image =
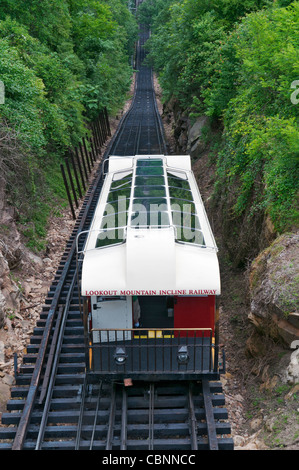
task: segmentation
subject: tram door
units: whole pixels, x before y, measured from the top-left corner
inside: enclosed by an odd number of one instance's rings
[[[93,343],[100,343],[109,341],[110,342],[131,339],[131,331],[121,331],[123,330],[132,328],[132,297],[121,296],[107,297],[91,296],[92,329],[99,330],[111,329],[112,331],[92,331],[93,339]]]
[[[174,298],[174,328],[211,328],[214,333],[215,311],[215,296],[203,296],[199,297],[187,296],[179,296]],[[186,336],[186,332],[181,331],[179,336]],[[195,336],[202,336],[202,332],[196,332]],[[194,335],[194,331],[190,331],[188,335]],[[210,334],[205,333],[205,336]]]

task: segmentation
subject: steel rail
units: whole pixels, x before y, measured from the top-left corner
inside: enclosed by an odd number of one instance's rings
[[[126,124],[130,117],[130,116],[133,112],[133,103],[130,108],[127,112],[122,118],[119,124],[118,131],[115,135],[112,143],[109,150],[110,150],[109,154],[112,155],[118,155],[118,154],[115,149],[120,145],[120,141],[123,135],[126,131]]]
[[[192,381],[189,385],[188,396],[189,415],[190,425],[190,432],[191,450],[198,450],[197,435],[197,422],[195,414],[193,395],[193,384]]]
[[[148,449],[153,451],[154,447],[154,395],[155,391],[154,384],[152,383],[150,384],[149,393],[149,433],[148,442],[149,440]]]
[[[94,418],[93,430],[92,431],[91,437],[89,450],[92,450],[94,441],[96,428],[97,424],[99,408],[101,399],[102,387],[102,381],[100,381],[99,388],[98,396],[97,399],[97,403]]]
[[[44,436],[45,430],[47,423],[48,415],[50,407],[50,404],[52,396],[54,380],[56,372],[57,366],[58,355],[58,351],[55,348],[55,351],[51,351],[53,355],[55,352],[54,364],[53,369],[51,373],[50,382],[45,403],[41,421],[39,429],[39,433],[37,439],[35,450],[41,450],[42,441]],[[59,328],[55,328],[54,340],[57,333],[57,336],[60,332]],[[59,316],[62,317],[62,308],[60,308]],[[60,343],[61,340],[61,336],[57,342]],[[59,325],[60,328],[60,322]],[[64,314],[65,316],[65,311]]]
[[[75,450],[79,450],[80,448],[80,442],[81,438],[82,426],[84,414],[84,407],[86,394],[87,380],[87,374],[85,374],[84,381],[82,388],[82,392],[81,399],[80,409],[77,427],[76,439],[75,446]]]
[[[64,308],[60,307],[58,317],[56,322],[55,329],[52,340],[49,354],[45,373],[42,388],[40,394],[39,403],[42,404],[44,400],[47,390],[47,385],[49,381],[51,370],[52,364],[55,359],[58,337],[60,329],[60,325],[62,320],[63,314],[63,309]]]
[[[63,339],[64,330],[66,325],[67,316],[70,305],[71,299],[74,293],[75,284],[77,280],[77,267],[75,271],[70,285],[65,303],[64,309],[60,306],[59,312],[58,319],[56,324],[50,351],[49,356],[47,362],[46,371],[43,382],[40,396],[39,403],[42,404],[45,396],[51,390],[53,386],[61,347]],[[49,382],[51,385],[49,389]]]
[[[111,402],[109,416],[109,421],[107,434],[107,438],[105,450],[111,450],[112,448],[114,431],[115,423],[116,403],[116,383],[113,383],[112,385]]]
[[[126,450],[127,448],[127,428],[128,402],[127,391],[124,386],[123,388],[122,395],[122,411],[121,430],[121,434],[120,438],[121,442],[120,450]]]
[[[216,427],[214,416],[212,400],[211,398],[210,385],[208,380],[202,380],[202,387],[204,403],[205,413],[207,426],[208,438],[209,450],[217,450],[219,449],[218,445]]]

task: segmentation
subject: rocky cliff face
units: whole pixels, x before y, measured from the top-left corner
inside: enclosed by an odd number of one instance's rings
[[[173,135],[175,143],[173,151],[177,154],[189,154],[192,160],[196,160],[206,150],[207,146],[205,135],[207,129],[210,123],[210,119],[206,116],[199,116],[196,120],[192,120],[181,111],[175,99],[173,99],[163,107],[163,115],[167,121],[173,123]]]
[[[250,273],[251,319],[259,329],[264,323],[268,324],[269,332],[273,339],[285,342],[288,346],[294,341],[299,340],[299,300],[298,296],[299,288],[299,252],[298,248],[299,236],[299,232],[283,234],[279,237],[267,248],[261,252],[251,265]]]
[[[299,232],[287,233],[280,236],[268,247],[260,253],[251,265],[250,270],[249,283],[251,303],[249,318],[261,334],[269,336],[276,342],[283,344],[286,349],[296,349],[299,345],[299,252],[298,248]],[[299,350],[292,353],[290,362],[283,376],[285,381],[294,384],[299,381]],[[249,353],[252,347],[250,339],[247,345]]]
[[[4,326],[5,320],[5,316],[9,314],[9,312],[17,311],[19,309],[20,301],[20,291],[16,283],[11,275],[11,271],[19,265],[21,261],[23,252],[20,237],[14,218],[13,208],[7,205],[5,195],[3,182],[0,181],[0,328]]]

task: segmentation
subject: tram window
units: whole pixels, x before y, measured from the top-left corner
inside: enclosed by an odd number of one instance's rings
[[[173,211],[177,211],[191,213],[196,213],[196,208],[194,202],[182,199],[172,197],[171,200],[171,208]]]
[[[136,176],[135,181],[135,186],[142,186],[146,185],[147,186],[156,185],[161,186],[165,185],[164,177],[162,176]]]
[[[190,190],[190,186],[187,180],[173,176],[170,176],[168,173],[168,184],[170,187],[174,187],[179,188],[186,189]]]
[[[158,205],[162,204],[166,204],[167,207],[167,199],[162,197],[151,197],[145,196],[143,197],[138,197],[133,199],[133,204],[142,204],[144,201],[145,203],[149,202],[152,204],[158,204]]]
[[[179,170],[169,169],[167,172],[168,177],[170,177],[182,180],[188,180],[188,177],[185,171]]]
[[[114,229],[105,229],[99,232],[96,243],[96,248],[106,247],[112,245],[118,244],[124,242],[125,238],[125,233],[124,229],[112,228]]]
[[[136,175],[138,176],[145,175],[153,175],[151,176],[163,175],[164,173],[163,167],[158,166],[154,167],[156,166],[149,167],[151,166],[140,166],[142,167],[137,167],[136,171]]]
[[[130,198],[131,190],[131,188],[120,188],[120,189],[110,192],[108,196],[107,201],[108,202],[116,201],[120,197]]]
[[[113,213],[103,217],[101,223],[100,229],[109,229],[126,226],[127,224],[128,216],[128,212],[121,212],[117,213]]]
[[[142,197],[138,198],[134,198],[133,200],[133,204],[132,211],[154,211],[158,210],[163,211],[167,210],[167,199],[165,198],[145,197]]]
[[[163,161],[160,159],[141,159],[137,160],[137,167],[142,167],[147,166],[145,167],[161,166],[163,165]]]
[[[181,242],[188,243],[196,244],[201,246],[205,246],[205,242],[202,231],[198,230],[194,230],[190,228],[186,227],[177,227],[177,235],[176,239]]]
[[[172,198],[171,201],[172,217],[172,221],[176,228],[176,240],[182,242],[189,243],[193,243],[201,246],[205,246],[205,241],[201,230],[201,226],[196,211],[194,203],[179,199]]]
[[[103,216],[104,216],[128,210],[130,201],[130,199],[125,197],[119,197],[119,199],[117,199],[106,204]]]
[[[144,196],[151,197],[166,197],[166,190],[164,186],[144,186],[140,187],[135,187],[134,192],[134,197],[140,197]]]
[[[165,226],[169,226],[170,222],[169,219],[168,212],[158,211],[136,211],[131,220],[131,225],[135,227],[150,226],[154,226],[158,227]]]
[[[123,172],[117,173],[113,176],[113,180],[111,184],[110,189],[111,191],[124,189],[128,189],[131,187],[132,181],[132,171],[129,172],[127,171]]]
[[[176,198],[190,200],[188,201],[193,201],[193,198],[191,190],[179,188],[169,187],[169,191],[170,197]]]
[[[172,216],[173,224],[178,226],[190,228],[189,229],[193,229],[201,230],[201,227],[197,215],[193,213],[182,212],[178,211],[172,211]]]
[[[132,176],[128,176],[121,179],[114,181],[111,183],[110,190],[112,191],[129,187],[131,187],[132,180]]]

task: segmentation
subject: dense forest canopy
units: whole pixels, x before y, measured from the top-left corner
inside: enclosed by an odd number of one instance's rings
[[[210,116],[212,123],[220,122],[223,127],[220,148],[217,153],[217,170],[216,193],[224,193],[233,199],[233,217],[239,217],[246,211],[249,217],[259,211],[267,215],[278,232],[289,230],[298,225],[299,149],[299,103],[298,96],[299,74],[299,2],[283,0],[146,0],[139,8],[139,20],[151,25],[152,35],[147,45],[152,63],[158,75],[166,101],[175,99],[188,116],[195,117],[201,115]]]
[[[75,146],[86,133],[86,124],[94,118],[104,106],[113,113],[123,105],[131,81],[132,69],[130,63],[138,28],[136,20],[130,11],[126,0],[24,0],[1,0],[0,5],[0,79],[5,87],[5,102],[0,105],[1,147],[0,172],[3,176],[1,183],[5,185],[9,199],[14,206],[25,232],[33,241],[44,235],[47,216],[51,208],[50,200],[59,194],[65,195],[58,164],[68,148]]]

